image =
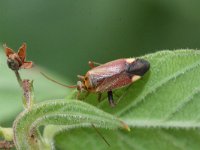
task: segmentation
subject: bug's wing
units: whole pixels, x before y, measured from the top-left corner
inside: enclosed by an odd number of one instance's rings
[[[112,68],[114,67],[110,68],[105,67],[103,68],[104,67],[98,68],[93,69],[88,72],[91,77],[92,75],[93,79],[104,79],[120,73],[119,69],[117,68]]]
[[[21,47],[20,47],[18,51],[18,55],[22,61],[23,63],[25,61],[26,53],[26,44],[24,42]]]
[[[101,92],[99,93],[110,91],[115,89],[120,88],[127,85],[131,84],[132,82],[131,78],[124,73],[120,73],[122,74],[118,74],[108,78],[104,79],[103,82],[98,85],[96,89],[96,92]]]
[[[10,48],[5,45],[7,44],[4,44],[3,47],[4,47],[6,56],[9,57],[9,55],[16,53]]]
[[[96,87],[100,84],[106,79],[112,77],[121,73],[122,71],[123,73],[126,66],[126,61],[123,59],[117,59],[119,60],[112,61],[102,65],[96,67],[90,70],[87,75],[90,76],[92,83],[93,86]]]
[[[102,73],[110,75],[110,74],[114,75],[112,74],[116,74],[122,71],[123,70],[124,70],[126,64],[126,60],[124,59],[120,59],[116,60],[100,65],[90,70],[97,74]]]

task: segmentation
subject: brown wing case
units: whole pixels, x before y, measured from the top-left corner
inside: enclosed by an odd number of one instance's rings
[[[113,77],[118,75],[125,71],[126,63],[125,59],[117,59],[119,60],[112,61],[102,65],[96,67],[87,72],[86,77],[87,75],[90,79],[92,87],[96,88],[104,82],[104,80],[109,78],[113,78]]]

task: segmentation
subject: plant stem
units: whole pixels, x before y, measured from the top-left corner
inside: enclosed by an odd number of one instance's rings
[[[16,71],[14,71],[17,78],[18,84],[19,82],[20,87],[22,87],[22,80],[18,71],[17,69]]]

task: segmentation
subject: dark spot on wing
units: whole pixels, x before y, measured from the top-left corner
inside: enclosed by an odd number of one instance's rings
[[[128,74],[135,75],[143,76],[149,69],[150,67],[150,63],[147,61],[143,59],[136,59],[135,61],[129,64],[127,64],[126,71]]]

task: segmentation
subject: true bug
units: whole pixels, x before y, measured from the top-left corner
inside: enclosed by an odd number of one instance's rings
[[[81,81],[78,81],[76,86],[69,86],[63,85],[69,88],[77,88],[78,92],[86,91],[94,93],[98,93],[100,95],[105,92],[107,91],[109,104],[113,107],[115,104],[113,99],[113,95],[112,91],[116,89],[121,88],[130,84],[141,78],[149,69],[150,68],[150,64],[147,60],[136,58],[129,58],[125,59],[119,59],[94,67],[95,63],[90,61],[89,60],[89,65],[91,69],[83,76],[78,75],[79,80]],[[43,74],[45,76],[49,79],[52,80],[50,78]],[[52,81],[56,82],[55,80]]]

